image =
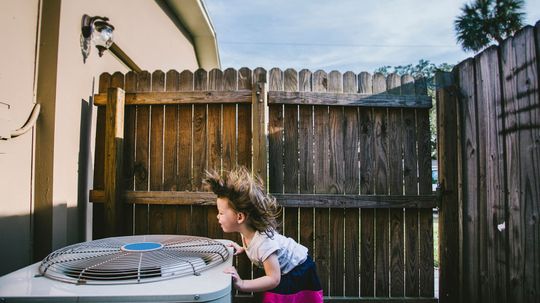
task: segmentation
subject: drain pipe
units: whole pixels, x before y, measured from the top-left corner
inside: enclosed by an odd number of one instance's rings
[[[33,109],[29,118],[26,122],[21,128],[11,131],[10,136],[11,137],[3,138],[1,139],[7,140],[20,136],[24,134],[30,130],[35,124],[38,118],[40,111],[40,104],[35,104]]]

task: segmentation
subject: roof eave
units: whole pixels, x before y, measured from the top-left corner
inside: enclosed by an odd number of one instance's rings
[[[202,0],[165,0],[172,12],[181,24],[185,26],[186,30],[191,34],[198,62],[200,67],[208,71],[214,68],[221,68],[216,35],[212,23]]]

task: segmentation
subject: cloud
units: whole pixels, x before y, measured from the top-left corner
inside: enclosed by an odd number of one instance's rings
[[[316,69],[348,71],[371,71],[380,66],[414,64],[421,59],[427,59],[437,64],[444,63],[456,63],[472,55],[463,52],[456,43],[453,28],[453,21],[466,1],[446,0],[431,1],[419,0],[382,0],[378,1],[338,0],[333,1],[321,0],[300,1],[282,0],[265,1],[233,0],[204,0],[217,33],[223,67],[239,67],[246,66],[252,68],[260,66],[269,69],[273,67],[318,70]],[[528,2],[526,10],[530,12],[536,10],[540,15],[540,4]]]

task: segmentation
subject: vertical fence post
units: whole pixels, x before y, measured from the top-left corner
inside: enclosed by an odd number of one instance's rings
[[[104,168],[105,174],[104,178],[105,188],[105,207],[104,211],[105,215],[105,229],[108,236],[121,235],[122,221],[122,187],[123,149],[124,127],[124,106],[125,94],[123,90],[119,88],[109,88],[107,94],[105,137],[105,149]]]
[[[267,92],[268,90],[266,82],[256,82],[252,91],[252,115],[253,123],[252,121],[253,135],[253,172],[260,176],[266,189],[268,184],[267,181],[267,118],[268,114],[267,97]]]
[[[437,103],[439,170],[440,183],[442,195],[439,208],[439,235],[440,263],[439,298],[441,303],[461,302],[460,265],[459,216],[459,210],[458,173],[459,169],[458,158],[459,149],[458,96],[452,73],[441,72],[436,74],[437,96]]]

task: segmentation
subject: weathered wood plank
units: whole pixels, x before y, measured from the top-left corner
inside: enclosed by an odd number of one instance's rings
[[[252,143],[253,149],[253,157],[252,161],[253,165],[253,172],[261,177],[261,178],[266,188],[268,186],[267,179],[267,138],[268,133],[267,128],[267,95],[268,87],[266,77],[266,71],[262,68],[256,68],[254,72],[253,80],[254,84],[254,89],[252,92],[252,101],[251,105],[253,121],[253,128],[252,133],[253,139]]]
[[[479,293],[480,262],[478,253],[479,249],[479,233],[477,205],[478,205],[478,194],[477,190],[479,177],[478,166],[478,161],[476,100],[475,86],[474,61],[471,59],[463,62],[458,65],[457,69],[459,85],[461,93],[461,113],[464,125],[464,133],[462,136],[462,144],[463,152],[462,156],[463,166],[463,210],[467,218],[464,222],[463,229],[463,252],[469,256],[463,260],[463,272],[464,274],[463,295],[473,300],[480,300]]]
[[[251,90],[226,91],[204,90],[199,90],[197,91],[165,92],[134,92],[126,94],[126,106],[143,104],[150,105],[184,104],[197,104],[220,103],[249,103],[251,99]],[[102,106],[106,105],[106,95],[102,93],[94,95],[96,106]]]
[[[368,208],[364,209],[361,209],[361,243],[360,248],[361,258],[360,265],[361,263],[360,278],[360,295],[364,297],[371,297],[375,296],[375,285],[374,281],[375,277],[375,226],[374,222],[375,218],[375,210],[372,208]]]
[[[124,170],[125,181],[124,188],[127,190],[134,190],[134,172],[135,158],[136,116],[137,106],[125,107],[125,108],[125,120],[124,163],[125,163]],[[131,92],[136,90],[137,82],[137,74],[132,71],[125,74],[125,81],[124,88],[126,93]]]
[[[149,190],[152,191],[156,190],[159,191],[163,190],[164,142],[163,143],[164,133],[164,105],[152,105],[150,108],[151,113],[150,132],[150,171],[149,169],[150,179]],[[149,232],[153,234],[163,234],[163,206],[159,205],[149,205]],[[152,91],[158,91],[160,92],[165,90],[165,75],[162,70],[157,70],[152,73]]]
[[[515,35],[514,42],[516,65],[515,75],[517,98],[517,109],[516,113],[518,121],[520,172],[520,189],[523,221],[522,232],[524,236],[524,273],[524,285],[525,301],[535,301],[540,297],[540,188],[540,100],[538,70],[538,56],[534,38],[534,27],[526,26]]]
[[[345,185],[344,166],[344,135],[345,131],[344,126],[343,107],[329,107],[329,152],[329,180],[326,191],[328,193],[343,194]],[[330,209],[330,227],[331,233],[330,244],[330,270],[330,282],[329,295],[336,296],[343,296],[344,292],[344,244],[345,242],[344,209]],[[328,92],[343,92],[342,74],[336,71],[332,71],[328,76]]]
[[[360,266],[359,259],[360,253],[359,249],[360,239],[360,228],[359,215],[360,211],[356,209],[348,209],[344,211],[345,229],[344,251],[345,255],[345,287],[344,296],[360,296],[359,289]],[[344,108],[344,145],[343,149],[344,157],[344,188],[345,194],[359,194],[359,116],[357,108]],[[355,74],[351,72],[346,72],[343,76],[343,92],[357,92],[357,80]]]
[[[237,123],[238,135],[237,142],[238,148],[237,161],[237,165],[245,166],[249,171],[252,167],[252,139],[253,135],[252,128],[252,111],[251,104],[238,104],[238,114]],[[239,71],[238,84],[238,89],[248,89],[251,91],[253,86],[252,82],[252,70],[245,68],[241,68]],[[236,262],[238,271],[241,277],[249,277],[252,273],[252,265],[246,255],[243,254],[237,257]],[[241,244],[240,236],[236,234],[236,239],[234,241]]]
[[[193,139],[193,105],[178,105],[178,152],[177,157],[178,169],[177,190],[192,190],[192,178],[193,174],[191,164],[193,157],[192,143]],[[191,206],[179,205],[177,209],[177,230],[179,234],[190,234],[191,223],[192,219],[191,214]],[[179,84],[179,91],[192,91],[194,87],[194,76],[191,71],[185,70],[180,73]]]
[[[419,261],[420,269],[419,273],[420,291],[420,296],[429,297],[434,296],[434,261],[433,238],[433,211],[429,209],[419,209],[419,235],[420,239],[419,254]],[[419,194],[423,195],[432,193],[431,147],[430,114],[428,109],[416,109],[417,116],[418,164],[418,186]],[[421,78],[415,82],[416,94],[427,94],[427,86],[425,81]]]
[[[434,261],[433,238],[433,210],[428,208],[418,209],[419,215],[419,261],[420,269],[419,273],[420,291],[420,296],[425,297],[429,297],[434,296]],[[431,166],[430,131],[429,112],[425,109],[417,109],[417,124],[419,171],[419,195],[432,194],[431,175]]]
[[[141,105],[137,107],[136,129],[135,166],[135,190],[145,191],[149,190],[149,176],[150,162],[149,155],[150,144],[149,140],[150,128],[150,105]],[[134,234],[148,234],[149,230],[148,205],[135,205]],[[151,90],[151,75],[148,71],[144,71],[138,74],[137,85],[137,91],[147,92]]]
[[[107,236],[115,234],[117,236],[122,235],[129,234],[130,228],[127,226],[131,227],[131,218],[125,218],[122,215],[119,221],[122,226],[118,226],[115,228],[109,225],[109,224],[99,223],[107,228],[110,232],[114,229],[116,229],[115,233],[111,233]],[[110,79],[110,88],[124,88],[124,75],[119,72],[115,72]],[[124,159],[125,149],[125,144],[126,138],[121,139],[124,151],[122,154],[122,172],[125,167],[126,160]],[[131,206],[118,206],[117,210],[122,214],[128,210]],[[124,189],[125,183],[124,178],[127,173],[123,172],[121,178],[122,184],[120,184],[120,188]],[[125,130],[125,107],[122,110],[124,114],[120,122]],[[105,173],[111,173],[106,170],[105,169]],[[105,135],[106,141],[108,135]],[[126,131],[122,131],[123,135]],[[131,137],[133,137],[133,133],[131,133]],[[107,122],[105,126],[106,128],[108,123]],[[99,218],[102,219],[107,219],[105,218]],[[107,154],[104,156],[107,157]],[[133,151],[133,149],[130,150]]]
[[[222,172],[222,119],[222,104],[208,104],[207,131],[208,150],[207,159],[207,169]],[[216,207],[206,207],[208,232],[207,236],[211,238],[223,238],[223,233],[218,221],[217,216],[218,212]],[[222,71],[218,69],[212,69],[209,73],[209,77],[208,86],[210,90],[221,91],[225,90],[223,80],[224,76]]]
[[[164,124],[164,151],[163,182],[163,190],[173,191],[177,190],[177,175],[178,159],[178,136],[179,132],[178,127],[178,112],[179,108],[178,105],[165,105]],[[163,233],[168,234],[177,234],[177,219],[178,207],[175,205],[167,205],[163,207]],[[165,91],[179,91],[179,74],[176,70],[171,70],[166,73]]]
[[[94,166],[93,187],[95,189],[104,189],[104,175],[105,135],[105,108],[97,108],[97,120],[96,125]],[[93,219],[92,232],[95,239],[106,237],[105,225],[101,223],[104,218],[104,205],[93,205]],[[109,73],[102,73],[99,78],[99,83],[98,92],[106,94],[110,86],[111,76]]]
[[[501,243],[501,234],[497,229],[497,225],[505,222],[505,205],[503,192],[498,192],[501,185],[498,173],[498,157],[499,145],[497,141],[499,133],[503,129],[497,129],[496,124],[498,118],[495,111],[495,105],[501,103],[498,52],[497,48],[493,47],[484,51],[475,58],[476,68],[476,82],[478,121],[478,135],[480,180],[479,227],[478,232],[481,236],[479,255],[484,257],[486,262],[480,262],[480,275],[486,281],[481,281],[480,294],[481,298],[493,302],[505,302],[501,299],[506,297],[506,271],[502,268],[498,268],[498,262],[505,263],[505,241]],[[502,259],[497,259],[497,252],[500,248],[502,253]],[[497,271],[503,269],[502,273]]]
[[[268,160],[271,165],[269,165],[269,193],[283,193],[283,151],[284,147],[283,142],[283,136],[284,128],[283,105],[269,105],[268,108],[269,113],[268,134]],[[283,74],[281,70],[277,68],[270,69],[268,90],[283,90]]]
[[[298,160],[298,105],[284,105],[284,122],[283,126],[284,130],[284,151],[283,155],[284,171],[284,193],[298,193],[298,169],[299,165]],[[289,69],[284,72],[284,89],[291,90],[297,90],[297,77],[296,71]]]
[[[207,105],[197,104],[193,108],[193,137],[192,141],[193,149],[193,155],[192,168],[193,172],[192,183],[192,189],[198,192],[202,187],[202,180],[204,175],[204,171],[208,168],[208,130],[207,125],[208,121],[207,110]],[[199,236],[204,236],[208,234],[207,208],[203,206],[199,206],[193,205],[191,215],[191,234]],[[208,73],[203,69],[198,69],[194,74],[194,90],[199,91],[207,90],[208,86]]]
[[[360,248],[361,258],[360,262],[361,266],[360,273],[361,273],[360,282],[360,295],[366,297],[375,296],[375,286],[374,282],[375,274],[375,229],[374,225],[375,209],[361,209],[361,233],[360,237],[361,243]],[[373,108],[359,108],[360,128],[360,153],[359,157],[360,167],[360,190],[361,194],[368,195],[374,194],[375,175],[374,174],[374,131]],[[358,92],[371,94],[373,92],[372,77],[369,73],[363,72],[358,75]]]
[[[223,133],[222,138],[223,142],[222,159],[223,171],[231,171],[236,165],[236,157],[237,149],[236,132],[237,128],[236,123],[236,104],[223,104]],[[238,81],[238,73],[235,69],[229,68],[224,71],[224,91],[233,91],[237,89]]]
[[[375,265],[375,296],[389,296],[389,214],[389,209],[377,209],[375,212],[375,248],[376,254]],[[387,109],[383,108],[376,108],[374,111],[375,133],[374,143],[375,153],[375,194],[380,195],[387,195],[389,191],[388,186],[388,116]],[[386,90],[386,80],[382,74],[376,73],[373,77],[373,92],[377,94],[385,94]]]
[[[378,94],[340,93],[324,92],[290,92],[268,91],[268,104],[307,104],[316,105],[345,106],[368,107],[386,107],[409,108],[432,108],[431,99],[429,96],[415,95],[400,95]]]
[[[404,270],[405,274],[405,296],[419,296],[419,241],[418,237],[419,233],[418,213],[418,209],[406,208],[404,216],[405,216],[405,266]],[[417,145],[416,120],[414,109],[403,109],[403,165],[404,191],[406,195],[418,195]],[[414,79],[409,75],[404,75],[401,79],[401,92],[405,94],[412,94],[416,93]]]
[[[299,131],[298,135],[299,163],[299,192],[311,194],[314,192],[313,150],[314,139],[313,118],[313,106],[305,105],[299,105]],[[310,208],[300,208],[300,236],[300,243],[308,248],[309,252],[313,255],[314,251],[314,209]],[[312,74],[308,69],[304,69],[299,72],[298,83],[299,91],[311,91],[312,85]]]
[[[388,195],[384,196],[376,195],[343,195],[321,194],[272,194],[282,206],[289,207],[314,208],[423,208],[432,209],[437,202],[437,197],[432,195],[402,195],[396,196]],[[132,193],[136,193],[137,197],[144,197],[149,199],[154,195],[161,196],[160,192],[156,191],[149,192],[143,191],[126,191],[126,203],[137,203],[131,197]],[[103,203],[104,199],[103,190],[90,190],[90,200],[95,203]],[[175,199],[173,194],[160,197],[163,199],[162,204],[184,204],[177,201],[182,201],[182,198]]]
[[[440,282],[439,295],[441,303],[448,302],[455,302],[460,300],[461,291],[459,280],[459,251],[451,248],[459,247],[459,230],[458,226],[459,222],[458,187],[458,147],[456,143],[458,139],[457,106],[458,102],[454,87],[453,76],[449,73],[436,73],[438,114],[437,115],[439,138],[438,144],[439,158],[439,177],[441,188],[446,194],[442,196],[439,214],[440,267]]]
[[[284,193],[298,193],[298,169],[299,165],[298,160],[298,105],[284,105],[284,155],[283,161],[284,179]],[[299,209],[296,207],[288,207],[284,209],[284,234],[300,242],[299,235]],[[298,91],[298,79],[297,72],[293,69],[287,69],[284,73],[283,89],[287,91]]]
[[[328,106],[314,106],[314,185],[315,193],[321,194],[326,193],[329,174],[329,127]],[[324,293],[328,293],[330,280],[330,272],[329,268],[330,264],[329,249],[329,208],[317,208],[315,210],[314,251],[314,256]],[[327,75],[324,71],[318,70],[313,75],[312,86],[312,90],[316,92],[322,92],[327,90],[328,81]]]
[[[388,110],[388,151],[389,173],[389,192],[393,195],[403,195],[403,161],[402,157],[403,151],[403,132],[402,109],[392,108]],[[390,225],[390,284],[390,296],[397,297],[404,296],[404,239],[403,235],[404,231],[404,210],[392,208],[389,213]],[[388,93],[398,95],[401,93],[401,78],[396,74],[390,74],[387,78],[387,83]]]
[[[252,165],[252,156],[251,152],[252,144],[252,124],[246,121],[252,121],[251,108],[251,104],[238,104],[238,123],[237,127],[238,131],[238,146],[237,163],[251,169]],[[246,68],[242,68],[239,70],[238,89],[252,89],[252,71]]]
[[[130,107],[125,107],[125,121],[124,144],[124,173],[125,179],[124,190],[135,190],[135,167],[136,163],[135,159],[136,141],[136,120],[137,106],[132,106]],[[130,205],[125,210],[126,215],[124,219],[124,228],[126,236],[134,234],[134,229],[133,216],[135,205]],[[137,80],[138,76],[135,72],[131,71],[125,75],[124,87],[126,92],[132,92],[137,90]]]
[[[104,186],[105,197],[104,222],[107,235],[112,236],[121,235],[123,229],[122,214],[123,208],[122,204],[123,176],[123,163],[124,109],[124,90],[117,88],[108,88],[108,105],[106,109],[105,149],[104,166],[105,173],[104,178]]]
[[[540,249],[540,232],[538,216],[540,199],[538,164],[540,160],[540,152],[537,144],[539,135],[540,124],[538,106],[538,65],[534,39],[534,28],[527,26],[510,39],[506,40],[501,49],[501,59],[503,75],[503,88],[505,121],[506,157],[507,168],[508,204],[507,224],[509,239],[509,282],[508,296],[523,301],[530,301],[538,297],[538,290],[540,262],[538,257]]]

